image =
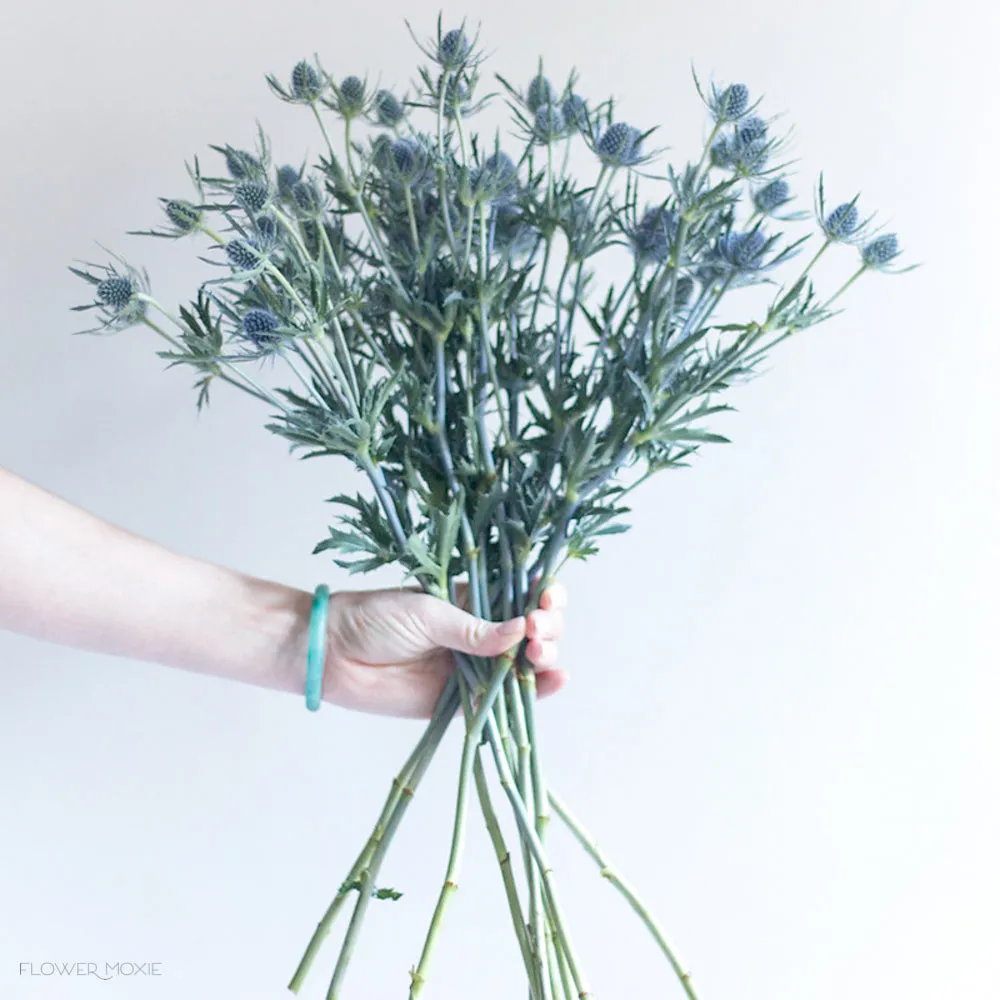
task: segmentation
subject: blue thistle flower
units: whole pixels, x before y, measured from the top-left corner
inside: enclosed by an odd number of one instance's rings
[[[341,81],[339,89],[340,95],[338,108],[341,114],[347,117],[354,117],[363,113],[367,100],[367,96],[364,82],[358,77],[353,75],[345,78]]]
[[[689,276],[682,276],[677,280],[675,294],[675,307],[682,308],[689,304],[693,295],[694,285],[694,281]]]
[[[560,138],[565,132],[565,121],[560,107],[550,103],[543,103],[536,109],[533,131],[534,136],[542,142],[548,142]]]
[[[85,270],[70,266],[70,271],[90,284],[94,289],[95,296],[94,301],[85,305],[70,307],[75,312],[99,309],[103,315],[99,326],[78,332],[87,334],[113,332],[123,330],[135,325],[145,316],[147,304],[145,297],[150,293],[148,273],[144,270],[140,272],[121,257],[111,253],[122,265],[124,273],[112,265],[87,265],[91,267],[99,267],[103,272],[102,278]]]
[[[888,233],[878,237],[865,244],[862,250],[862,259],[865,266],[876,270],[884,267],[901,254],[897,234]]]
[[[438,62],[446,69],[455,69],[462,65],[470,51],[471,45],[465,33],[460,29],[452,29],[441,38],[438,49]]]
[[[608,126],[598,140],[596,146],[597,155],[605,165],[617,167],[634,165],[640,158],[640,131],[624,122],[617,122]]]
[[[753,115],[742,120],[737,126],[735,132],[736,138],[742,146],[748,146],[754,142],[765,138],[767,131],[767,124],[760,118]]]
[[[225,253],[231,265],[239,271],[251,271],[257,268],[261,262],[262,256],[260,249],[253,240],[248,240],[241,238],[235,238],[227,243],[225,247]]]
[[[184,200],[168,200],[164,207],[165,214],[178,231],[185,234],[195,231],[199,227],[203,212],[196,206]]]
[[[300,212],[307,216],[316,216],[323,210],[323,198],[315,184],[307,180],[299,182],[292,187],[292,200]]]
[[[292,196],[292,189],[301,181],[301,170],[291,165],[283,165],[277,171],[277,187],[279,195],[282,199],[289,200]]]
[[[536,113],[543,104],[554,105],[557,99],[552,83],[540,73],[529,82],[526,97],[526,103],[531,113]]]
[[[267,309],[252,307],[242,316],[241,331],[243,336],[260,348],[272,345],[281,339],[271,332],[281,326],[281,321],[274,313]]]
[[[517,168],[510,156],[503,152],[493,152],[483,163],[482,167],[473,174],[472,183],[473,196],[478,200],[494,202],[499,200],[517,184]]]
[[[764,266],[764,255],[767,249],[768,240],[760,230],[755,229],[748,232],[730,232],[721,237],[717,245],[718,257],[734,271],[747,273],[759,270]]]
[[[769,158],[771,146],[766,137],[766,125],[760,118],[748,118],[745,123],[742,123],[735,128],[728,144],[729,167],[744,177],[753,177],[763,172]]]
[[[445,115],[450,119],[456,117],[456,112],[465,113],[468,109],[470,102],[470,89],[458,76],[452,76],[448,82],[445,94]]]
[[[562,114],[567,132],[572,133],[578,131],[582,132],[587,128],[588,118],[586,102],[583,98],[575,94],[570,94],[562,103]]]
[[[715,141],[712,146],[710,152],[710,161],[713,166],[724,169],[733,167],[735,164],[735,152],[733,145],[727,137],[723,136]]]
[[[240,207],[249,215],[255,215],[261,213],[269,204],[271,197],[270,187],[266,180],[246,179],[233,186],[233,194]]]
[[[232,178],[238,180],[259,176],[262,171],[261,162],[251,154],[245,151],[233,149],[228,149],[225,154],[227,168]]]
[[[511,259],[516,259],[529,252],[534,242],[536,230],[524,222],[524,214],[518,206],[510,202],[498,202],[495,207],[494,244],[498,249],[503,249]]]
[[[278,242],[279,231],[278,224],[272,216],[264,214],[255,219],[254,224],[259,237],[258,244],[262,247],[273,247]]]
[[[416,139],[409,137],[404,137],[393,142],[389,148],[391,153],[392,162],[398,179],[407,186],[414,184],[422,175],[426,166],[426,155],[423,147]]]
[[[133,281],[128,277],[117,275],[100,281],[96,287],[96,294],[101,303],[107,306],[115,312],[121,312],[130,304],[137,290]]]
[[[293,69],[291,77],[291,90],[293,95],[300,100],[310,102],[316,99],[322,94],[324,87],[321,79],[315,68],[304,60],[297,63]]]
[[[769,214],[791,200],[789,184],[783,179],[777,179],[770,182],[754,194],[753,200],[756,210],[765,215]]]
[[[374,108],[377,120],[381,125],[392,128],[399,124],[405,116],[405,111],[402,104],[391,91],[383,89],[377,92],[374,99]]]
[[[749,91],[746,85],[741,83],[736,83],[720,91],[713,86],[713,94],[710,107],[717,121],[736,121],[746,112],[749,102]]]
[[[679,226],[679,219],[676,212],[663,206],[647,210],[641,219],[629,235],[637,258],[641,261],[664,262],[669,258]]]
[[[856,205],[852,202],[842,204],[833,209],[823,221],[823,228],[828,237],[833,240],[845,240],[857,231],[860,223],[859,215]]]

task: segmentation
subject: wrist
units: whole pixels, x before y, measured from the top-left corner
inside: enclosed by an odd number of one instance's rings
[[[251,580],[250,584],[253,594],[247,604],[249,627],[256,634],[261,654],[245,679],[253,683],[292,693],[304,698],[310,633],[315,593],[262,580]],[[329,605],[324,646],[322,701],[334,704],[339,703],[333,634],[340,605],[346,592],[329,593]]]
[[[246,578],[246,596],[242,599],[243,617],[241,652],[237,662],[232,662],[233,677],[255,685],[304,696],[309,634],[313,597],[311,592],[262,579]]]

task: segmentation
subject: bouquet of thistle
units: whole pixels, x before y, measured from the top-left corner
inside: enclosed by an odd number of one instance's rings
[[[468,611],[494,620],[528,613],[568,559],[593,556],[601,537],[626,530],[626,495],[655,472],[684,466],[703,443],[727,440],[705,428],[705,419],[730,409],[718,394],[751,374],[776,344],[835,315],[834,303],[866,272],[897,271],[898,241],[860,216],[856,198],[827,209],[820,177],[814,213],[820,244],[801,267],[790,266],[811,234],[787,241],[775,226],[810,216],[793,210],[781,138],[742,84],[695,86],[708,111],[707,137],[697,161],[653,175],[651,134],[615,117],[614,101],[593,102],[576,92],[576,71],[558,88],[539,70],[522,90],[497,75],[500,90],[480,96],[482,52],[461,26],[443,33],[439,16],[436,37],[419,45],[429,61],[407,100],[352,75],[336,81],[316,59],[295,64],[288,84],[266,77],[275,95],[314,116],[327,150],[313,170],[275,163],[260,125],[255,152],[219,145],[226,175],[205,176],[197,159],[187,168],[198,198],[162,200],[168,227],[144,233],[165,238],[207,237],[224,274],[203,282],[194,301],[174,314],[151,295],[148,275],[112,252],[115,262],[70,269],[93,285],[100,324],[81,333],[108,333],[144,324],[169,343],[158,357],[196,369],[199,411],[216,379],[249,394],[273,410],[268,428],[311,456],[344,456],[368,476],[374,494],[331,497],[344,510],[314,551],[333,550],[336,564],[356,574],[397,562],[427,593],[455,602],[457,578],[465,576]],[[425,991],[430,958],[457,883],[473,789],[495,850],[532,1000],[582,1000],[591,995],[560,901],[545,841],[551,812],[559,817],[648,928],[690,1000],[693,983],[651,914],[546,781],[540,759],[533,669],[517,646],[493,659],[460,654],[422,738],[393,781],[382,814],[321,919],[289,986],[297,993],[344,904],[354,905],[326,996],[338,998],[370,900],[400,895],[377,885],[381,864],[448,726],[462,712],[465,723],[453,832],[443,881],[420,958],[410,972],[410,998]],[[817,293],[810,274],[817,260],[835,244],[856,248],[857,264],[828,296]],[[486,771],[492,766],[511,808],[524,863],[517,872],[493,803]],[[498,96],[505,97],[515,129],[484,141],[466,123]],[[725,296],[758,284],[772,289],[746,322],[720,322],[717,315]],[[571,145],[586,149],[597,178],[578,181],[567,170]],[[594,283],[615,247],[628,265],[620,282]],[[280,360],[294,384],[272,389],[262,375]],[[639,201],[640,178],[653,184],[653,201]]]

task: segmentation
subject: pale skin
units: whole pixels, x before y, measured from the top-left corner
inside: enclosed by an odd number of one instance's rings
[[[0,467],[0,628],[62,645],[164,665],[302,695],[313,592],[256,577],[178,553],[107,522]],[[557,642],[564,630],[565,586],[554,581],[542,592],[537,609],[504,623],[488,622],[416,588],[333,591],[330,596],[323,692],[324,701],[352,710],[400,717],[429,718],[454,661],[451,650],[494,657],[527,638],[524,654],[536,670],[539,697],[559,691],[568,677],[557,665]],[[465,603],[465,587],[459,584],[457,598]]]

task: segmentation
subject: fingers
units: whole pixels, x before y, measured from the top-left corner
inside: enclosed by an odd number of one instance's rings
[[[536,673],[536,690],[539,698],[544,698],[556,693],[564,687],[569,678],[568,672],[561,669],[551,669]]]
[[[568,603],[568,594],[565,586],[561,583],[557,581],[553,581],[541,594],[539,602],[539,607],[543,609],[558,609],[565,608]]]
[[[428,597],[421,605],[419,621],[428,638],[435,644],[466,653],[482,656],[498,656],[515,645],[523,638],[526,625],[524,615],[502,622],[493,622],[476,617],[448,602],[434,598]]]
[[[558,610],[539,610],[529,612],[526,622],[526,637],[530,639],[549,640],[555,640],[561,637],[564,631],[565,624],[562,612]]]
[[[537,609],[529,613],[526,619],[526,637],[529,641],[525,649],[526,658],[540,671],[548,671],[554,669],[558,655],[557,641],[563,634],[565,625],[563,611],[550,607]],[[551,587],[543,593],[543,598],[548,597],[543,603],[556,604],[565,597],[557,591],[553,594]]]
[[[547,640],[531,639],[526,646],[525,653],[528,660],[540,671],[551,669],[555,666],[558,654],[557,645],[554,640]]]

